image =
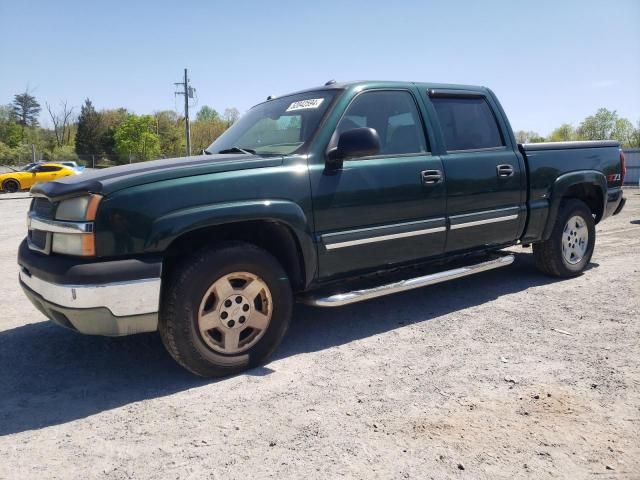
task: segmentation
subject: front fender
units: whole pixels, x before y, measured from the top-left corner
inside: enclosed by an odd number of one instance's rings
[[[1,177],[0,182],[0,189],[2,189],[5,182],[11,180],[17,182],[19,186],[19,189],[24,189],[23,182],[21,182],[19,178],[12,176],[7,176],[5,177]]]
[[[219,203],[177,210],[158,218],[153,221],[145,247],[145,251],[165,251],[174,240],[187,233],[204,228],[248,221],[273,221],[287,226],[293,233],[301,250],[305,267],[305,271],[309,274],[316,272],[317,261],[315,248],[312,237],[312,231],[305,213],[299,205],[291,201],[276,199],[270,199]]]
[[[600,195],[599,196],[602,203],[602,211],[605,211],[607,184],[606,178],[603,173],[595,170],[583,170],[570,172],[559,176],[555,181],[551,189],[549,197],[550,202],[549,213],[545,229],[543,235],[543,239],[546,240],[550,237],[555,223],[562,200],[565,195],[572,187],[583,184],[593,186],[599,189]]]

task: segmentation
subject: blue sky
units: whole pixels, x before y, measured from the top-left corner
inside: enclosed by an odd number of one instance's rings
[[[564,122],[576,123],[600,107],[612,108],[635,123],[640,119],[640,0],[420,1],[350,2],[346,0],[286,1],[90,1],[20,1],[0,0],[0,21],[2,37],[0,44],[0,103],[8,103],[28,86],[40,101],[55,104],[64,99],[77,106],[88,96],[99,109],[123,106],[137,113],[180,108],[180,100],[175,98],[173,82],[179,81],[184,67],[189,68],[191,80],[198,93],[197,106],[208,104],[220,111],[232,106],[244,111],[267,96],[323,84],[326,80],[385,79],[480,84],[494,89],[516,129],[534,130],[544,134]]]

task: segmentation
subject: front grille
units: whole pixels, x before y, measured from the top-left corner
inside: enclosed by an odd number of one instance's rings
[[[49,201],[48,199],[40,197],[36,197],[33,201],[31,209],[34,214],[39,217],[49,219],[53,219],[55,204]]]
[[[29,230],[28,235],[31,245],[35,246],[37,249],[44,250],[46,246],[47,240],[47,233],[40,230]]]

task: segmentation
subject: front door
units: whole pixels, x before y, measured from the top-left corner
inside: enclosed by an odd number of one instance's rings
[[[443,253],[446,234],[445,211],[445,189],[443,179],[443,167],[440,158],[429,153],[422,120],[413,94],[407,90],[370,90],[361,93],[352,100],[339,123],[329,146],[336,144],[339,134],[350,129],[364,127],[374,128],[380,137],[381,149],[379,155],[345,160],[342,169],[329,171],[322,165],[314,165],[311,172],[315,222],[318,246],[320,277],[324,278],[358,270],[370,270]]]
[[[480,95],[470,96],[442,95],[430,99],[436,112],[447,152],[442,156],[447,185],[447,215],[450,229],[447,237],[446,251],[451,252],[502,244],[511,242],[517,239],[526,215],[524,192],[525,188],[525,178],[521,159],[515,152],[514,146],[508,145],[488,98]]]
[[[62,167],[51,165],[42,165],[38,167],[35,176],[35,183],[40,183],[52,181],[59,177]]]

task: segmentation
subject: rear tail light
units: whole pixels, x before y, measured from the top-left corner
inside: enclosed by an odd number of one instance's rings
[[[620,166],[621,172],[620,177],[621,181],[621,185],[624,185],[624,181],[626,174],[626,165],[624,152],[620,149]]]

